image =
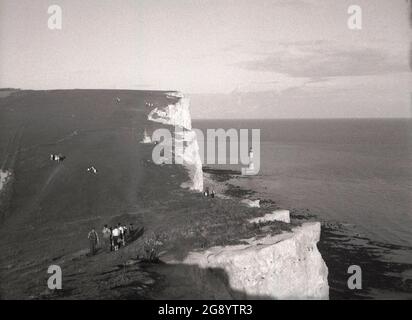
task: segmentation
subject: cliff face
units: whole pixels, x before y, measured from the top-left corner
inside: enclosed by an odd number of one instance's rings
[[[188,130],[192,130],[191,122],[191,118],[189,106],[190,102],[188,98],[181,97],[177,97],[177,102],[173,104],[170,104],[165,107],[161,108],[155,107],[150,113],[148,117],[149,120],[165,124],[182,127]]]
[[[220,285],[215,287],[220,289],[213,293],[215,298],[243,298],[247,297],[277,299],[329,299],[328,270],[318,250],[316,245],[320,237],[320,223],[307,223],[294,229],[292,233],[286,233],[274,236],[270,236],[260,239],[249,239],[247,245],[240,245],[221,247],[214,247],[202,252],[191,252],[182,263],[199,266],[202,274],[187,274],[195,279],[202,279],[210,283],[216,283],[220,281]],[[224,271],[228,279],[219,278],[219,273],[206,271],[213,269],[219,269]],[[200,284],[204,290],[213,291],[210,285]],[[245,296],[236,296],[233,292],[243,293]],[[226,290],[222,290],[222,286],[227,282]]]
[[[155,108],[148,114],[148,120],[174,126],[177,132],[171,132],[173,139],[181,148],[175,150],[174,158],[177,162],[181,161],[188,172],[189,180],[181,184],[182,188],[187,188],[198,191],[203,191],[203,177],[202,164],[197,140],[195,131],[192,130],[190,110],[189,107],[189,99],[185,98],[180,94],[176,94],[171,97],[177,98],[177,102],[173,104],[170,104],[163,108]]]

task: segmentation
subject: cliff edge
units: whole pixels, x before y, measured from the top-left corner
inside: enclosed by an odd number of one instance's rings
[[[320,223],[306,223],[299,227],[294,228],[291,233],[285,233],[260,239],[249,239],[247,245],[240,245],[220,247],[214,247],[202,252],[192,252],[184,259],[183,264],[200,266],[196,273],[187,273],[194,279],[203,279],[202,283],[194,281],[192,283],[199,283],[200,289],[212,291],[215,299],[243,299],[248,297],[270,299],[329,299],[328,269],[319,252],[316,245],[320,237]],[[228,281],[227,285],[230,290],[215,290],[203,282],[214,283],[219,280],[223,282]],[[219,279],[219,273],[207,272],[207,270],[218,269],[224,270],[227,275],[228,279]]]
[[[273,236],[269,235],[263,238],[242,240],[248,243],[247,245],[221,246],[216,246],[203,251],[190,252],[183,261],[169,260],[168,263],[177,264],[194,265],[200,268],[189,269],[194,271],[187,274],[197,286],[199,291],[206,291],[217,299],[226,299],[252,297],[259,297],[273,299],[329,299],[328,269],[317,247],[321,231],[320,222],[306,223],[287,232]],[[196,135],[192,128],[189,105],[189,101],[181,93],[174,95],[179,98],[175,104],[171,104],[164,108],[156,108],[151,111],[148,117],[149,120],[179,127],[183,127],[186,131],[183,135],[174,137],[174,139],[183,139],[186,143],[183,152],[184,164],[188,169],[191,180],[184,185],[193,190],[203,191],[203,175]],[[215,269],[223,270],[228,279],[219,277],[219,273],[207,271]],[[227,281],[227,291],[222,289]],[[209,285],[220,281],[218,286]],[[235,291],[242,294],[234,294]]]

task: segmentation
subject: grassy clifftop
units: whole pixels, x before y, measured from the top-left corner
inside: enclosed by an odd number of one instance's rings
[[[149,131],[164,125],[148,121],[147,116],[152,108],[147,103],[160,107],[174,102],[163,92],[108,90],[57,90],[53,91],[19,91],[0,99],[0,159],[5,169],[13,172],[12,196],[0,227],[0,261],[1,293],[2,298],[104,298],[156,298],[155,292],[150,289],[156,281],[156,266],[144,265],[145,272],[137,257],[142,255],[145,239],[154,235],[160,239],[162,254],[176,258],[183,257],[190,251],[221,244],[235,243],[242,239],[263,233],[261,229],[246,222],[248,218],[265,214],[268,210],[242,207],[237,200],[211,199],[179,187],[188,177],[184,167],[176,165],[155,165],[151,159],[153,144],[140,144],[145,129]],[[133,224],[142,229],[138,239],[117,253],[101,253],[91,258],[86,256],[87,234],[93,225],[99,232],[104,224],[114,225],[120,222]],[[47,266],[58,263],[63,269],[64,290],[56,295],[47,290]],[[267,226],[265,232],[278,232],[289,227],[280,223]],[[63,153],[67,157],[61,164],[50,160],[49,155]],[[97,169],[97,174],[91,174],[86,169],[92,165]]]

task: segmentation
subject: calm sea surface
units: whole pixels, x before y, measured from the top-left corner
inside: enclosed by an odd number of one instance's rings
[[[216,120],[193,121],[193,127],[201,130],[218,128],[253,129],[261,129],[261,170],[258,176],[241,180],[250,189],[256,190],[261,197],[274,199],[281,207],[307,209],[321,221],[342,224],[355,235],[394,248],[385,250],[385,257],[390,261],[397,261],[412,265],[412,227],[412,120],[391,119],[379,120],[368,119],[363,120]]]

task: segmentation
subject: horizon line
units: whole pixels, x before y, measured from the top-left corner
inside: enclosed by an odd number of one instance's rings
[[[325,117],[317,118],[313,117],[313,118],[309,117],[297,118],[192,118],[192,121],[201,120],[210,121],[214,121],[237,120],[237,121],[244,120],[258,120],[262,121],[281,120],[389,120],[403,120],[412,119],[412,115],[408,117],[353,117]]]

